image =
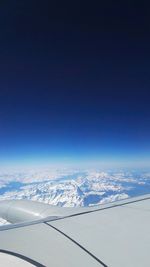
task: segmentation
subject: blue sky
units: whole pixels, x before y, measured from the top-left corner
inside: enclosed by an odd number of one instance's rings
[[[150,153],[150,106],[149,55],[150,37],[147,18],[149,18],[146,7],[143,8],[130,4],[130,10],[127,3],[117,9],[114,3],[107,14],[105,3],[101,3],[99,7],[88,6],[86,11],[81,4],[80,9],[68,6],[62,11],[62,6],[49,6],[48,2],[42,5],[37,3],[36,7],[31,3],[26,2],[22,6],[19,1],[14,4],[10,0],[10,5],[4,3],[1,12],[0,21],[3,26],[1,30],[0,43],[1,48],[0,52],[1,58],[0,71],[1,75],[0,86],[0,165],[40,164],[44,162],[56,164],[87,164],[122,165],[149,165]]]

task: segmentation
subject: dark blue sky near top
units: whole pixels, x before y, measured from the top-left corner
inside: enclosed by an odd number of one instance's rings
[[[23,162],[42,161],[69,162],[96,161],[100,160],[109,162],[114,161],[141,161],[149,162],[150,156],[150,22],[148,5],[142,1],[140,5],[129,0],[124,3],[108,1],[104,3],[97,1],[91,3],[81,2],[69,3],[61,2],[49,3],[52,1],[1,1],[0,6],[0,156],[1,164],[14,162],[18,163]]]

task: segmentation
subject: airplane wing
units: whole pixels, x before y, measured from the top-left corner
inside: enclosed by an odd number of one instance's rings
[[[0,266],[8,267],[21,266],[56,267],[60,266],[71,267],[79,266],[94,267],[98,266],[109,267],[150,267],[150,195],[146,195],[140,197],[119,201],[110,204],[89,208],[64,208],[52,207],[48,205],[29,201],[2,201],[0,204],[0,216],[15,224],[0,227]]]

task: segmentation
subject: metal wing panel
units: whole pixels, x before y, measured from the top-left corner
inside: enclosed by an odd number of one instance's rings
[[[52,228],[42,222],[41,224],[31,225],[24,227],[17,228],[6,230],[0,232],[0,249],[13,252],[22,255],[39,263],[47,267],[50,266],[57,267],[63,266],[74,267],[79,266],[96,267],[101,265],[95,260],[87,253],[74,243],[70,240]]]
[[[0,228],[0,253],[5,251],[15,256],[19,256],[26,260],[35,266],[43,267],[44,266],[52,266],[56,267],[61,266],[85,266],[90,267],[94,266],[113,267],[149,267],[150,263],[150,258],[149,254],[150,248],[150,195],[126,200],[99,207],[95,207],[87,209],[78,209],[76,215],[72,210],[70,216],[66,209],[64,217],[55,218],[51,216],[46,219],[18,224],[11,226],[7,226]],[[23,203],[28,206],[31,203]],[[22,202],[21,204],[21,211],[22,213]],[[56,210],[53,210],[53,216]],[[48,216],[50,211],[49,209]]]
[[[26,261],[20,258],[21,257],[17,257],[13,255],[12,255],[9,253],[2,251],[0,251],[0,266],[7,267],[7,266],[12,267],[21,267],[19,266],[24,267],[33,267],[38,266],[34,264],[34,265],[28,261]]]
[[[147,199],[142,201],[136,202],[114,207],[115,208],[108,208],[94,212],[88,213],[78,216],[73,216],[68,218],[55,221],[48,223],[68,236],[74,240],[79,243],[103,262],[108,266],[115,267],[134,267],[132,266],[141,267],[149,267],[150,265],[150,200]]]

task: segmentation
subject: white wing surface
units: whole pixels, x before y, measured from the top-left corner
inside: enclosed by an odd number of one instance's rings
[[[0,202],[0,215],[12,222],[16,224],[5,226],[0,228],[0,266],[49,266],[56,267],[60,266],[64,267],[81,266],[92,267],[96,266],[111,267],[150,267],[150,195],[144,196],[116,202],[106,205],[83,209],[81,208],[75,209],[51,207],[47,205],[29,201]]]

